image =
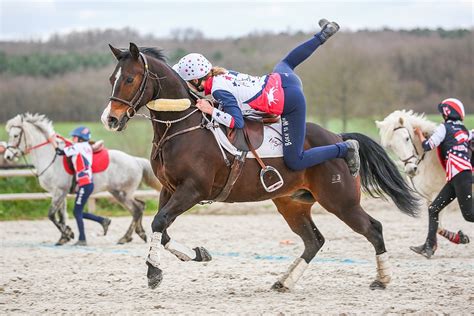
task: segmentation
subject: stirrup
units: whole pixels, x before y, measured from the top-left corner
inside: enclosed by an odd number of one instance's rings
[[[278,170],[271,166],[265,166],[267,167],[261,169],[260,174],[260,180],[265,190],[270,193],[271,192],[275,191],[283,186],[284,182],[284,181],[281,175]],[[265,182],[264,177],[267,172],[274,172],[278,178],[278,181],[268,186],[267,186]]]

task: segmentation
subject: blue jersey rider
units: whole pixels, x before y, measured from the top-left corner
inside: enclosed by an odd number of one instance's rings
[[[73,130],[70,134],[73,138],[73,144],[64,148],[65,149],[56,148],[57,155],[65,155],[71,158],[74,168],[76,181],[79,187],[76,196],[74,208],[74,215],[76,219],[79,232],[79,239],[75,245],[82,246],[86,246],[87,245],[84,227],[83,218],[95,221],[102,225],[105,236],[111,221],[109,218],[105,218],[83,211],[89,197],[94,189],[92,169],[93,155],[93,150],[89,142],[91,136],[90,131],[87,127],[82,126]]]
[[[446,176],[447,182],[438,195],[429,207],[429,226],[428,235],[426,241],[423,245],[415,247],[409,247],[414,251],[428,258],[432,256],[436,250],[437,246],[436,234],[439,222],[439,213],[456,198],[465,221],[474,222],[474,212],[472,202],[472,176],[471,153],[469,149],[469,143],[472,138],[472,133],[464,126],[463,121],[465,116],[464,107],[460,100],[453,98],[443,100],[437,107],[444,119],[444,123],[440,124],[427,140],[419,128],[414,131],[422,142],[423,150],[428,151],[439,146],[441,157],[445,162]]]
[[[306,104],[300,78],[295,74],[294,69],[305,60],[322,44],[339,30],[339,24],[322,19],[319,23],[322,30],[311,38],[294,49],[282,60],[275,66],[272,73],[262,77],[252,76],[218,67],[214,67],[203,55],[194,53],[184,56],[173,68],[180,76],[199,91],[210,95],[222,105],[222,111],[213,107],[208,101],[203,99],[199,100],[196,105],[202,112],[212,115],[214,120],[231,128],[244,128],[243,112],[252,111],[258,111],[281,115],[283,140],[283,151],[285,164],[292,170],[302,170],[335,158],[342,158],[346,160],[351,174],[355,177],[359,170],[360,164],[358,151],[360,146],[356,140],[350,140],[330,145],[311,148],[304,150],[306,119]]]

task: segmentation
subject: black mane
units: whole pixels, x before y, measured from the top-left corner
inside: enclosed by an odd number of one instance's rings
[[[156,48],[152,47],[141,47],[140,46],[139,51],[146,55],[153,57],[166,63],[167,63],[167,58],[163,52],[163,50],[161,49]],[[130,52],[127,50],[125,53],[125,57],[126,57],[130,56]]]
[[[156,48],[152,47],[143,47],[139,48],[140,52],[160,60],[166,63],[167,62],[167,58],[163,52],[163,50],[161,49]]]

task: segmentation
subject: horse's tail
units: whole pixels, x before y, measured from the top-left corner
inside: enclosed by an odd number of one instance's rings
[[[150,161],[148,159],[136,157],[136,158],[138,162],[142,167],[143,173],[143,179],[145,183],[145,184],[158,191],[160,191],[162,187],[161,183],[159,181],[155,175],[152,169]]]
[[[360,176],[363,190],[373,197],[380,197],[385,198],[384,192],[388,195],[402,212],[411,216],[417,216],[419,208],[419,199],[413,194],[415,193],[407,184],[398,170],[396,166],[382,147],[368,136],[358,133],[341,133],[343,140],[351,139],[358,140],[360,147],[359,152],[361,161]]]

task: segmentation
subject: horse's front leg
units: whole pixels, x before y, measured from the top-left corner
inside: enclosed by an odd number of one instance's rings
[[[48,218],[52,221],[59,230],[61,232],[61,236],[56,245],[62,245],[66,243],[74,238],[74,234],[71,228],[65,224],[66,210],[66,201],[67,191],[55,191],[52,195],[52,199],[48,214]],[[59,222],[56,218],[56,215],[59,210]]]
[[[210,257],[204,248],[199,248],[191,249],[172,240],[167,233],[166,230],[170,225],[178,216],[186,211],[203,199],[202,194],[191,185],[184,184],[176,188],[178,189],[172,194],[167,190],[163,189],[160,195],[160,207],[158,213],[156,214],[152,223],[152,233],[149,252],[147,259],[148,270],[147,274],[149,287],[153,289],[157,287],[162,282],[162,271],[159,267],[160,263],[160,248],[162,247],[175,255],[180,259],[184,261],[194,260],[197,261],[209,261]]]

